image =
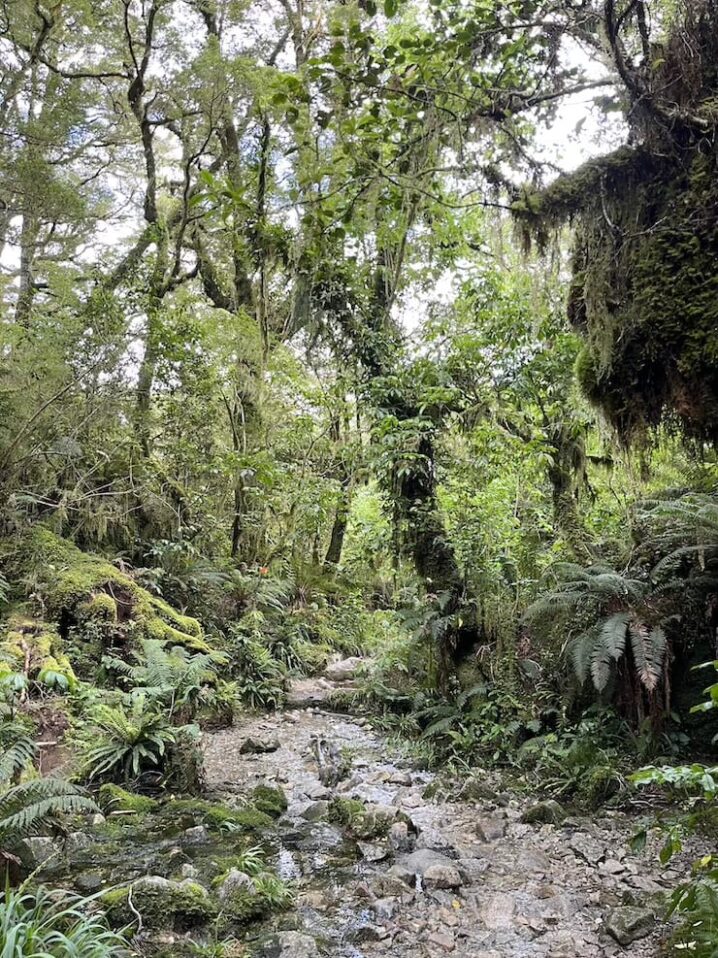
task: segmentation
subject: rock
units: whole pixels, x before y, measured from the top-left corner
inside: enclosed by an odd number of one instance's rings
[[[611,876],[620,874],[626,871],[626,866],[622,863],[614,859],[608,859],[605,861],[599,863],[599,874],[606,876]]]
[[[84,895],[91,895],[100,890],[104,884],[104,880],[102,874],[97,871],[87,871],[77,875],[74,879],[75,886],[80,893]]]
[[[280,747],[280,741],[276,738],[265,738],[267,739],[249,737],[244,740],[239,749],[240,754],[263,754],[277,751]]]
[[[442,853],[429,849],[419,849],[409,855],[402,864],[410,873],[414,875],[418,874],[423,876],[427,869],[435,865],[439,865],[447,867],[456,867],[455,861]]]
[[[507,825],[506,820],[497,818],[478,819],[476,826],[476,834],[482,842],[490,843],[505,836]]]
[[[207,844],[210,840],[209,832],[206,826],[202,825],[198,825],[185,830],[182,836],[185,843],[194,845]]]
[[[108,814],[115,812],[131,812],[139,815],[148,814],[158,810],[159,804],[156,800],[127,790],[115,784],[107,783],[101,785],[98,794],[98,802],[103,811]]]
[[[389,855],[389,851],[387,847],[377,843],[365,842],[359,841],[357,845],[362,857],[369,862],[377,862],[385,860]]]
[[[406,871],[394,872],[395,865],[389,869],[387,874],[379,874],[371,881],[371,892],[379,899],[387,897],[401,897],[407,893],[410,885],[415,881],[415,874]]]
[[[278,787],[272,787],[265,784],[260,784],[253,789],[251,795],[251,803],[255,808],[274,819],[278,818],[287,811],[288,805],[287,797],[282,789]]]
[[[231,868],[219,887],[218,896],[221,901],[226,901],[233,897],[239,891],[243,891],[255,892],[254,885],[249,875],[237,869]]]
[[[655,918],[652,910],[634,906],[624,906],[614,909],[607,915],[604,924],[604,930],[621,945],[625,947],[633,942],[650,934],[655,926]]]
[[[521,821],[528,824],[552,824],[556,825],[561,824],[566,817],[566,812],[559,802],[549,798],[549,800],[539,802],[525,810],[521,817]]]
[[[300,816],[307,821],[314,822],[318,821],[327,816],[329,806],[329,802],[322,800],[312,802],[302,809]]]
[[[260,953],[264,958],[319,958],[320,954],[315,940],[312,936],[296,931],[283,931],[275,935],[270,941],[265,944]]]
[[[579,857],[591,865],[597,865],[599,861],[605,857],[605,846],[590,836],[584,833],[576,833],[569,838],[568,847]]]
[[[325,671],[326,676],[329,680],[337,682],[346,682],[355,678],[364,663],[364,659],[357,657],[350,657],[343,660],[331,663],[327,667]]]
[[[446,932],[438,931],[433,931],[428,936],[428,941],[439,948],[446,952],[451,952],[456,948],[453,936]]]
[[[460,887],[464,883],[457,868],[452,864],[447,865],[438,863],[431,865],[425,869],[422,876],[424,886],[427,890],[438,889],[452,889]]]
[[[78,831],[68,834],[65,839],[64,846],[65,853],[70,857],[94,844],[92,837],[86,833]]]
[[[104,894],[100,900],[112,925],[123,926],[135,920],[137,911],[142,915],[143,924],[149,928],[160,928],[180,931],[202,924],[216,916],[217,911],[206,889],[198,883],[188,879],[178,882],[156,875],[139,878],[131,886],[131,908],[128,887],[112,889]]]
[[[486,927],[492,930],[502,929],[511,927],[514,922],[514,916],[516,908],[516,901],[512,895],[505,893],[500,893],[495,895],[483,905],[480,912],[482,921]]]
[[[409,831],[409,825],[405,822],[394,822],[391,827],[388,836],[390,845],[397,851],[404,852],[411,852],[415,843],[415,837]]]
[[[381,898],[374,901],[371,906],[371,909],[377,918],[387,920],[391,919],[396,911],[398,903],[396,898]]]
[[[413,780],[412,776],[408,771],[396,770],[390,774],[387,780],[389,783],[399,786],[408,787],[413,784]]]
[[[353,938],[356,942],[379,942],[389,937],[389,931],[381,926],[367,923],[358,927],[354,933]]]
[[[490,861],[485,858],[463,858],[458,861],[458,866],[463,874],[465,874],[468,882],[472,884],[481,881],[483,877],[490,867]]]
[[[181,865],[180,873],[183,879],[189,878],[192,879],[198,877],[199,873],[198,869],[193,864],[189,863],[185,863]]]
[[[42,836],[25,838],[20,844],[19,856],[26,867],[33,870],[46,862],[56,854],[55,844],[51,838]]]

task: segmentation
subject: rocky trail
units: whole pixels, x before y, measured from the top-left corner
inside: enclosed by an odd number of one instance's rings
[[[654,853],[631,854],[628,844],[637,822],[620,812],[600,812],[589,818],[565,817],[555,804],[521,801],[478,784],[458,801],[436,789],[434,776],[399,759],[366,720],[329,711],[330,692],[352,678],[353,664],[348,662],[326,677],[298,682],[292,689],[288,709],[272,715],[251,718],[205,738],[207,784],[217,796],[232,802],[258,784],[281,785],[290,803],[280,823],[273,864],[296,888],[295,906],[257,934],[256,953],[277,958],[372,958],[379,955],[472,958],[590,958],[615,955],[654,956],[665,928],[657,919],[663,892],[677,881],[676,872],[658,869]],[[336,809],[362,807],[336,799],[359,800],[365,808],[355,821],[337,821]]]

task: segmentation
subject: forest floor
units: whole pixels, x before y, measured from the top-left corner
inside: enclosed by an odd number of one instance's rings
[[[678,862],[670,870],[658,866],[654,848],[633,855],[628,844],[638,825],[635,817],[620,811],[600,811],[588,817],[569,816],[559,824],[528,824],[521,821],[524,810],[537,802],[503,792],[489,775],[475,800],[458,800],[441,787],[435,775],[412,766],[363,718],[331,713],[327,706],[334,683],[323,678],[296,683],[285,711],[250,719],[206,737],[205,752],[208,786],[219,796],[230,800],[260,783],[282,786],[290,802],[274,852],[276,868],[297,888],[295,906],[256,936],[253,953],[277,958],[372,958],[376,956],[453,956],[464,958],[585,958],[625,954],[638,957],[656,955],[666,930],[657,917],[661,898],[680,878]],[[337,797],[364,801],[373,820],[388,823],[381,837],[361,837],[328,820],[329,802]],[[328,756],[341,754],[348,766],[338,784],[329,786],[317,760],[318,741]]]

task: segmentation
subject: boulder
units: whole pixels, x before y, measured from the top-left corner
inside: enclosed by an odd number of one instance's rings
[[[242,743],[239,749],[240,754],[261,754],[270,753],[276,751],[280,748],[280,741],[276,738],[258,738],[248,737]]]
[[[484,818],[478,820],[476,824],[476,833],[478,838],[485,843],[490,843],[503,837],[506,833],[507,823],[505,819],[495,818]]]
[[[427,890],[438,889],[454,889],[460,887],[464,883],[457,868],[452,864],[447,865],[438,863],[431,865],[425,869],[422,877],[424,886]]]

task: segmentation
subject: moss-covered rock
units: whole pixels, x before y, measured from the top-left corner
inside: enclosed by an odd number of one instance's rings
[[[83,552],[72,543],[38,525],[8,551],[6,563],[13,578],[19,581],[32,574],[35,591],[41,598],[48,618],[56,622],[63,621],[66,625],[92,623],[106,628],[108,637],[121,633],[127,640],[156,639],[202,651],[209,651],[199,622],[193,618],[179,613],[163,600],[144,589],[126,572],[120,570],[103,557]]]
[[[180,931],[203,924],[216,916],[217,908],[206,889],[198,883],[189,879],[180,882],[169,880],[160,876],[146,876],[123,888],[110,890],[102,896],[101,901],[111,924],[116,927],[130,925],[138,919],[136,913],[141,914],[143,926],[150,928],[166,928]]]
[[[328,816],[329,820],[345,827],[351,836],[358,839],[366,840],[381,837],[388,833],[394,821],[406,819],[397,809],[388,806],[372,805],[366,805],[361,801],[354,799],[336,797],[330,802]]]
[[[98,793],[98,803],[104,812],[111,812],[115,811],[132,812],[139,814],[147,814],[159,810],[159,802],[151,798],[130,792],[114,784],[107,783],[101,786]]]
[[[264,872],[252,878],[242,871],[232,868],[222,879],[218,886],[218,898],[222,918],[233,923],[244,924],[264,917],[287,906],[292,898],[290,889],[274,873]]]
[[[276,788],[265,785],[259,785],[251,792],[252,803],[257,810],[273,818],[278,818],[288,809],[288,802],[284,791],[280,788]]]
[[[205,825],[211,830],[217,831],[226,828],[239,833],[260,833],[272,827],[273,819],[257,808],[250,806],[235,809],[228,806],[197,799],[179,799],[167,802],[162,808],[162,816],[169,828],[178,831],[199,825]]]
[[[28,678],[61,690],[74,688],[77,682],[75,674],[68,658],[64,651],[61,637],[53,624],[26,616],[14,614],[5,621],[0,628],[0,676],[12,672],[25,672]]]

